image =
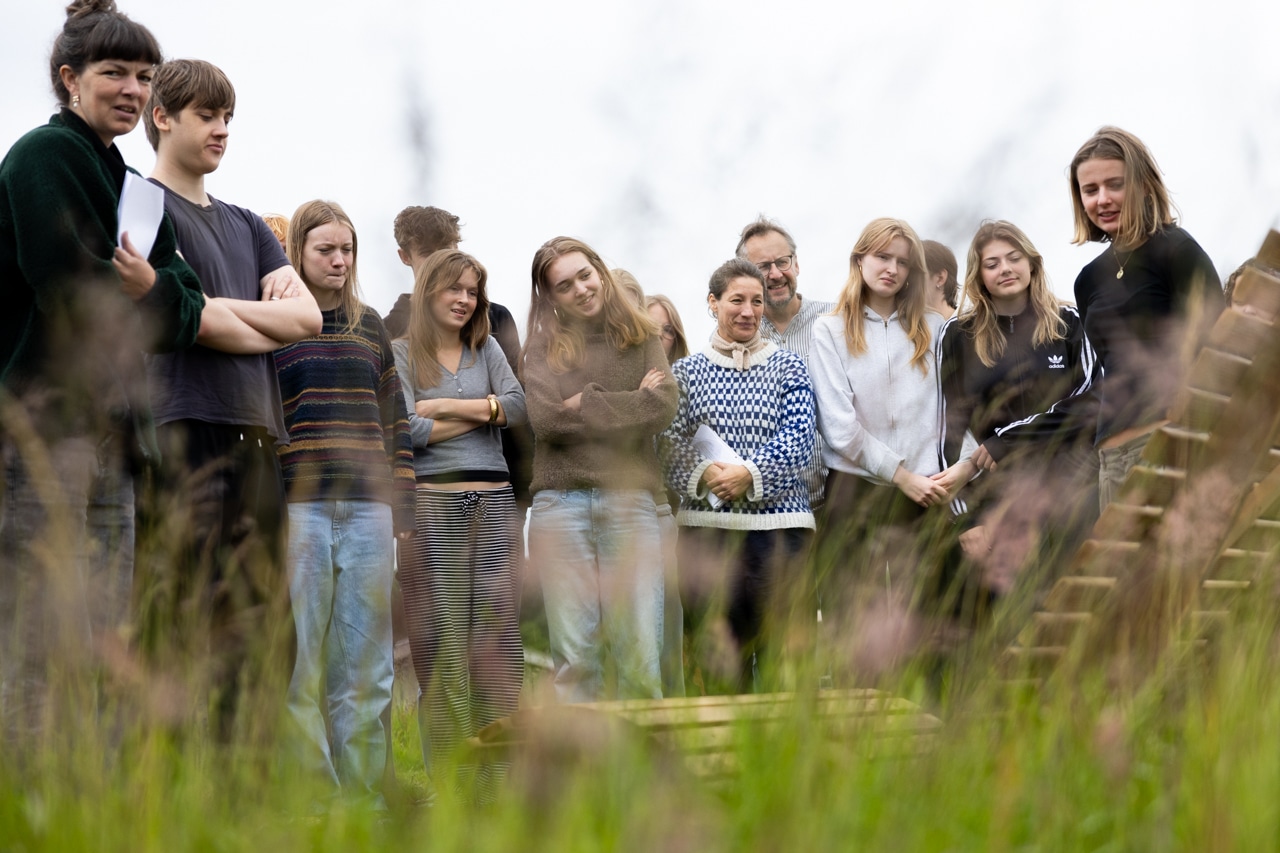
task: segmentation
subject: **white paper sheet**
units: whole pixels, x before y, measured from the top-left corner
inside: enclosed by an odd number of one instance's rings
[[[117,245],[123,245],[123,235],[127,232],[131,243],[144,258],[148,258],[155,241],[164,213],[164,191],[158,186],[147,181],[131,172],[126,172],[118,209],[118,220]]]
[[[705,424],[701,424],[694,435],[692,442],[694,448],[703,456],[715,462],[743,465],[744,461],[715,431]],[[725,501],[714,494],[709,493],[707,499],[714,508],[719,508]]]

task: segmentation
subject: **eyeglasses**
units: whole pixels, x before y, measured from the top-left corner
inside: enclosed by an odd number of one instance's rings
[[[669,324],[663,324],[660,328],[661,337],[674,340],[677,336],[675,328]]]
[[[771,267],[776,266],[779,272],[785,272],[791,269],[793,262],[794,255],[784,255],[772,261],[757,264],[758,269],[764,274],[768,275]]]

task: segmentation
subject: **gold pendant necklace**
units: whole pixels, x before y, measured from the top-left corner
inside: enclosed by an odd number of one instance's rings
[[[1118,254],[1113,243],[1112,248],[1113,253],[1118,265],[1118,270],[1115,277],[1118,280],[1123,279],[1125,270],[1124,271],[1125,266],[1132,258],[1133,252],[1131,251],[1125,261],[1121,262]]]

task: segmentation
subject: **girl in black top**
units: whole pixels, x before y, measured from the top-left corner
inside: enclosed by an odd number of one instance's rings
[[[1085,329],[1105,373],[1099,384],[1100,407],[1095,438],[1100,460],[1099,498],[1104,508],[1141,455],[1149,436],[1164,423],[1169,403],[1182,380],[1182,369],[1223,308],[1222,285],[1208,256],[1188,233],[1176,225],[1173,206],[1152,155],[1138,138],[1116,127],[1103,127],[1078,150],[1070,165],[1070,183],[1075,222],[1075,243],[1104,242],[1111,244],[1080,272],[1075,283],[1075,295]]]
[[[962,519],[968,529],[959,537],[966,554],[988,568],[988,585],[1006,590],[1032,541],[1029,536],[1057,516],[1077,510],[1080,499],[1063,500],[1063,488],[1045,488],[1047,476],[1060,486],[1073,480],[1080,461],[1067,458],[1081,432],[1086,432],[1092,412],[1090,389],[1096,360],[1077,311],[1054,298],[1046,276],[1042,256],[1019,227],[1005,221],[985,222],[975,235],[968,253],[964,311],[943,325],[937,350],[942,397],[942,453],[947,465],[959,460],[965,430],[971,431],[980,445],[971,462],[989,473],[977,482]]]

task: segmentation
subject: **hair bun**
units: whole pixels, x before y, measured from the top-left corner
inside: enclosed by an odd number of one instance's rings
[[[66,7],[67,19],[75,19],[98,13],[114,14],[118,11],[114,0],[75,0]]]

